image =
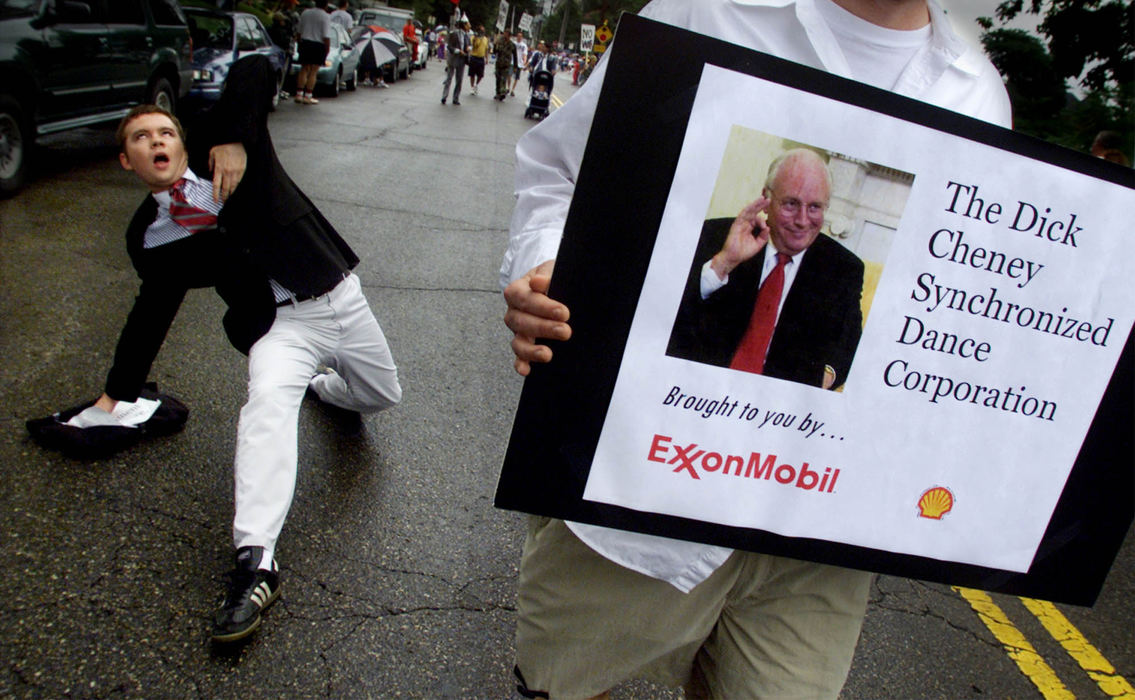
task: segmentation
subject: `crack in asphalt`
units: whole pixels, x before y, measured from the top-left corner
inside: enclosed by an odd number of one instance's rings
[[[910,616],[932,619],[942,622],[951,629],[961,633],[973,640],[991,648],[1001,649],[1005,646],[995,640],[991,641],[983,637],[979,632],[953,621],[944,614],[933,611],[927,604],[923,604],[920,610],[900,602],[888,602],[888,598],[899,598],[905,594],[902,592],[885,590],[881,585],[875,585],[879,595],[877,599],[869,601],[871,605],[877,608]],[[942,599],[955,600],[954,596],[924,582],[905,578],[903,582],[912,589],[919,589],[923,592],[930,593]]]

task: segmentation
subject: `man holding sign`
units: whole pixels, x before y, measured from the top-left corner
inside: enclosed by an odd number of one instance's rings
[[[872,576],[865,572],[576,523],[533,517],[521,564],[518,598],[517,670],[527,693],[545,692],[554,697],[601,697],[614,685],[634,677],[685,686],[689,697],[837,697],[848,672],[865,610]],[[646,16],[1005,126],[1010,123],[1008,98],[998,73],[978,49],[965,44],[954,32],[940,7],[929,0],[711,0],[695,3],[676,0],[654,0],[640,12]],[[569,309],[546,294],[606,67],[604,60],[574,98],[523,137],[517,146],[517,204],[501,274],[517,372],[527,375],[533,362],[551,362],[552,350],[537,339],[570,340]],[[718,262],[752,261],[768,249],[803,255],[798,274],[802,276],[826,244],[818,233],[827,194],[823,190],[791,193],[774,171],[767,194],[742,213],[734,240],[743,253]],[[830,387],[843,383],[858,336],[856,306],[863,267],[850,260],[830,274],[847,287],[844,348],[808,361],[831,366],[807,382]],[[795,211],[799,225],[795,230],[758,222],[757,213],[767,208],[770,217]],[[790,157],[786,173],[815,178],[809,156]],[[774,363],[775,343],[769,347],[766,367]]]

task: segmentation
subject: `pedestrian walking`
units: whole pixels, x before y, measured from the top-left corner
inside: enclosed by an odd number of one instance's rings
[[[497,35],[493,46],[496,57],[495,69],[496,89],[494,99],[504,102],[509,92],[509,84],[513,74],[513,68],[515,61],[516,46],[511,39],[509,31],[505,29]]]
[[[471,95],[477,95],[479,83],[483,80],[485,68],[489,53],[489,40],[485,33],[483,24],[478,26],[471,40],[471,46],[469,54],[468,73]]]
[[[515,96],[515,88],[521,77],[522,72],[527,65],[529,49],[528,45],[525,40],[523,32],[518,32],[515,44],[516,48],[514,63],[513,76],[509,91],[509,96]]]
[[[446,44],[446,76],[444,80],[441,104],[445,105],[453,83],[452,94],[453,105],[460,105],[461,84],[464,77],[465,67],[470,47],[469,30],[469,22],[465,21],[458,26],[451,28],[448,34]]]

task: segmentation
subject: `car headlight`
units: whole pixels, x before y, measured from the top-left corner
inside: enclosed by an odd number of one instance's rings
[[[193,78],[195,81],[210,82],[214,82],[214,71],[207,69],[195,69],[193,72]]]

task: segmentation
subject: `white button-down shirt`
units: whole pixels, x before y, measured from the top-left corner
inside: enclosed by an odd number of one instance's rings
[[[565,105],[523,136],[517,145],[516,192],[518,199],[511,223],[510,240],[499,275],[502,288],[540,263],[555,259],[606,67],[604,58],[586,83]],[[845,25],[837,36],[825,19],[819,4],[830,0],[653,0],[638,14],[862,82],[877,84],[879,76],[855,75],[842,46],[850,41]],[[953,30],[942,9],[930,0],[930,32],[926,41],[887,81],[894,92],[1003,126],[1010,126],[1010,102],[999,74],[980,50],[965,43]],[[731,549],[576,523],[567,523],[579,538],[609,560],[687,591],[709,576],[732,553]]]

